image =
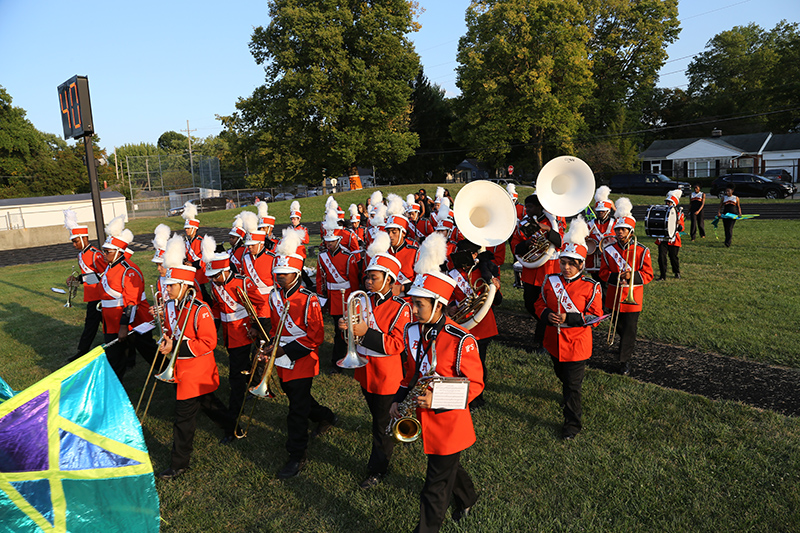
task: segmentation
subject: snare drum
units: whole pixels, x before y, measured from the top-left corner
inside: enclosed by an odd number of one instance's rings
[[[649,207],[645,219],[645,231],[647,236],[664,239],[672,239],[675,235],[677,227],[677,212],[674,206],[663,204],[665,205],[653,205]]]

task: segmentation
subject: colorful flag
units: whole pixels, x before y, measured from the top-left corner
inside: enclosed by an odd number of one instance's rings
[[[12,389],[1,377],[0,379],[0,404],[14,396],[17,392]]]
[[[157,532],[159,528],[159,503],[152,467],[140,425],[125,391],[107,361],[103,348],[99,347],[0,404],[0,532]]]

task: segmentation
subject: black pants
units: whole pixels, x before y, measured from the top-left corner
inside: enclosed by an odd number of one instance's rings
[[[557,358],[552,357],[553,366],[556,375],[562,384],[562,392],[564,404],[563,410],[564,420],[564,424],[562,430],[562,437],[573,436],[580,432],[582,428],[581,415],[582,415],[581,400],[582,384],[585,373],[585,361],[569,362],[560,362]]]
[[[523,295],[525,307],[530,314],[537,319],[537,323],[534,334],[534,343],[540,346],[543,341],[546,327],[546,322],[539,319],[535,312],[535,303],[539,298],[542,289],[541,286],[537,286],[529,283],[523,283]]]
[[[386,474],[395,443],[393,437],[387,434],[386,430],[390,420],[389,410],[394,400],[394,395],[381,395],[368,392],[362,387],[362,392],[372,416],[372,448],[367,467],[368,475],[381,474]]]
[[[667,256],[669,259],[673,274],[680,274],[680,268],[678,254],[680,250],[680,247],[667,244],[666,242],[662,241],[659,245],[658,263],[660,275],[661,278],[666,278],[667,268]]]
[[[334,369],[339,368],[336,364],[339,360],[345,357],[347,353],[347,344],[342,331],[338,329],[338,320],[344,316],[342,315],[331,315],[334,326],[334,331],[333,346],[331,358],[332,365]]]
[[[234,421],[238,416],[247,393],[247,386],[250,376],[242,373],[242,371],[249,371],[252,365],[251,355],[250,353],[251,345],[246,345],[234,348],[228,348],[229,360],[229,380],[230,390],[228,408],[227,413]],[[256,384],[254,376],[253,387]]]
[[[285,381],[281,381],[281,386],[289,401],[289,411],[287,417],[287,431],[288,435],[286,447],[290,460],[301,461],[305,456],[309,438],[308,431],[309,421],[318,422],[325,420],[332,422],[334,418],[334,414],[330,409],[319,404],[311,395],[312,377]]]
[[[79,341],[76,355],[82,355],[87,353],[90,349],[102,320],[102,311],[96,308],[100,300],[88,302],[87,303],[84,328]]]
[[[415,532],[423,533],[439,531],[451,499],[455,500],[456,505],[461,508],[471,507],[478,499],[473,483],[469,475],[460,464],[460,452],[450,455],[428,455],[428,459],[425,482],[420,497],[420,520]]]
[[[488,384],[488,375],[486,362],[487,350],[492,338],[486,338],[477,340],[479,355],[482,365],[483,370],[484,392],[486,387]],[[482,392],[470,402],[469,407],[474,408],[482,407],[486,403]]]
[[[117,342],[105,349],[106,355],[110,365],[121,382],[128,365],[128,361],[131,356],[135,357],[136,350],[146,360],[148,364],[152,363],[158,347],[152,336],[152,332],[148,332],[143,334],[130,333],[125,342]],[[118,337],[118,333],[104,333],[104,343],[109,343]]]
[[[640,312],[621,312],[619,316],[617,331],[620,337],[620,347],[618,357],[618,362],[628,362],[632,357],[635,345]]]
[[[725,246],[730,247],[732,243],[733,229],[734,225],[736,221],[735,219],[727,218],[723,218],[722,221],[724,227],[725,239]]]
[[[228,417],[226,407],[212,391],[200,396],[188,399],[176,401],[175,420],[173,427],[173,447],[171,457],[171,467],[175,470],[182,468],[188,468],[190,458],[193,448],[193,441],[196,428],[196,415],[200,409],[217,425],[227,433],[232,432],[233,421]]]
[[[700,237],[705,237],[704,221],[703,214],[703,210],[701,210],[696,215],[693,208],[691,214],[691,223],[690,236],[691,240],[695,240],[698,230]]]

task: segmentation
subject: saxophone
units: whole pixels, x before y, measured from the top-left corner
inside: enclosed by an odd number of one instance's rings
[[[416,402],[418,397],[424,394],[426,389],[434,378],[438,377],[432,367],[430,371],[420,376],[414,387],[409,391],[407,397],[397,406],[400,413],[400,418],[392,418],[385,432],[399,442],[408,443],[417,440],[421,434],[421,423],[416,417]]]

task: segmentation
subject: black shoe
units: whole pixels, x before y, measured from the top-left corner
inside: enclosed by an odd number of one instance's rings
[[[681,279],[681,277],[680,273],[677,273],[673,276],[677,279]]]
[[[452,520],[455,522],[459,522],[463,519],[468,517],[474,507],[474,503],[472,506],[464,508],[458,507],[452,511]]]
[[[631,371],[631,366],[629,362],[625,362],[621,364],[620,369],[620,374],[626,376],[630,375]]]
[[[564,441],[571,441],[575,439],[576,435],[577,434],[569,433],[562,433],[561,439]]]
[[[157,474],[157,478],[164,480],[169,480],[174,479],[180,476],[187,471],[187,468],[180,468],[176,470],[171,467]]]
[[[278,479],[286,479],[297,476],[305,465],[305,459],[299,461],[290,459],[278,473],[277,475]]]
[[[338,416],[334,415],[332,420],[324,420],[319,423],[316,429],[311,432],[310,438],[316,438],[330,431],[333,427],[337,425],[338,421]]]
[[[361,489],[366,489],[374,487],[380,484],[383,480],[385,474],[376,473],[378,474],[371,474],[363,481],[359,485]]]

